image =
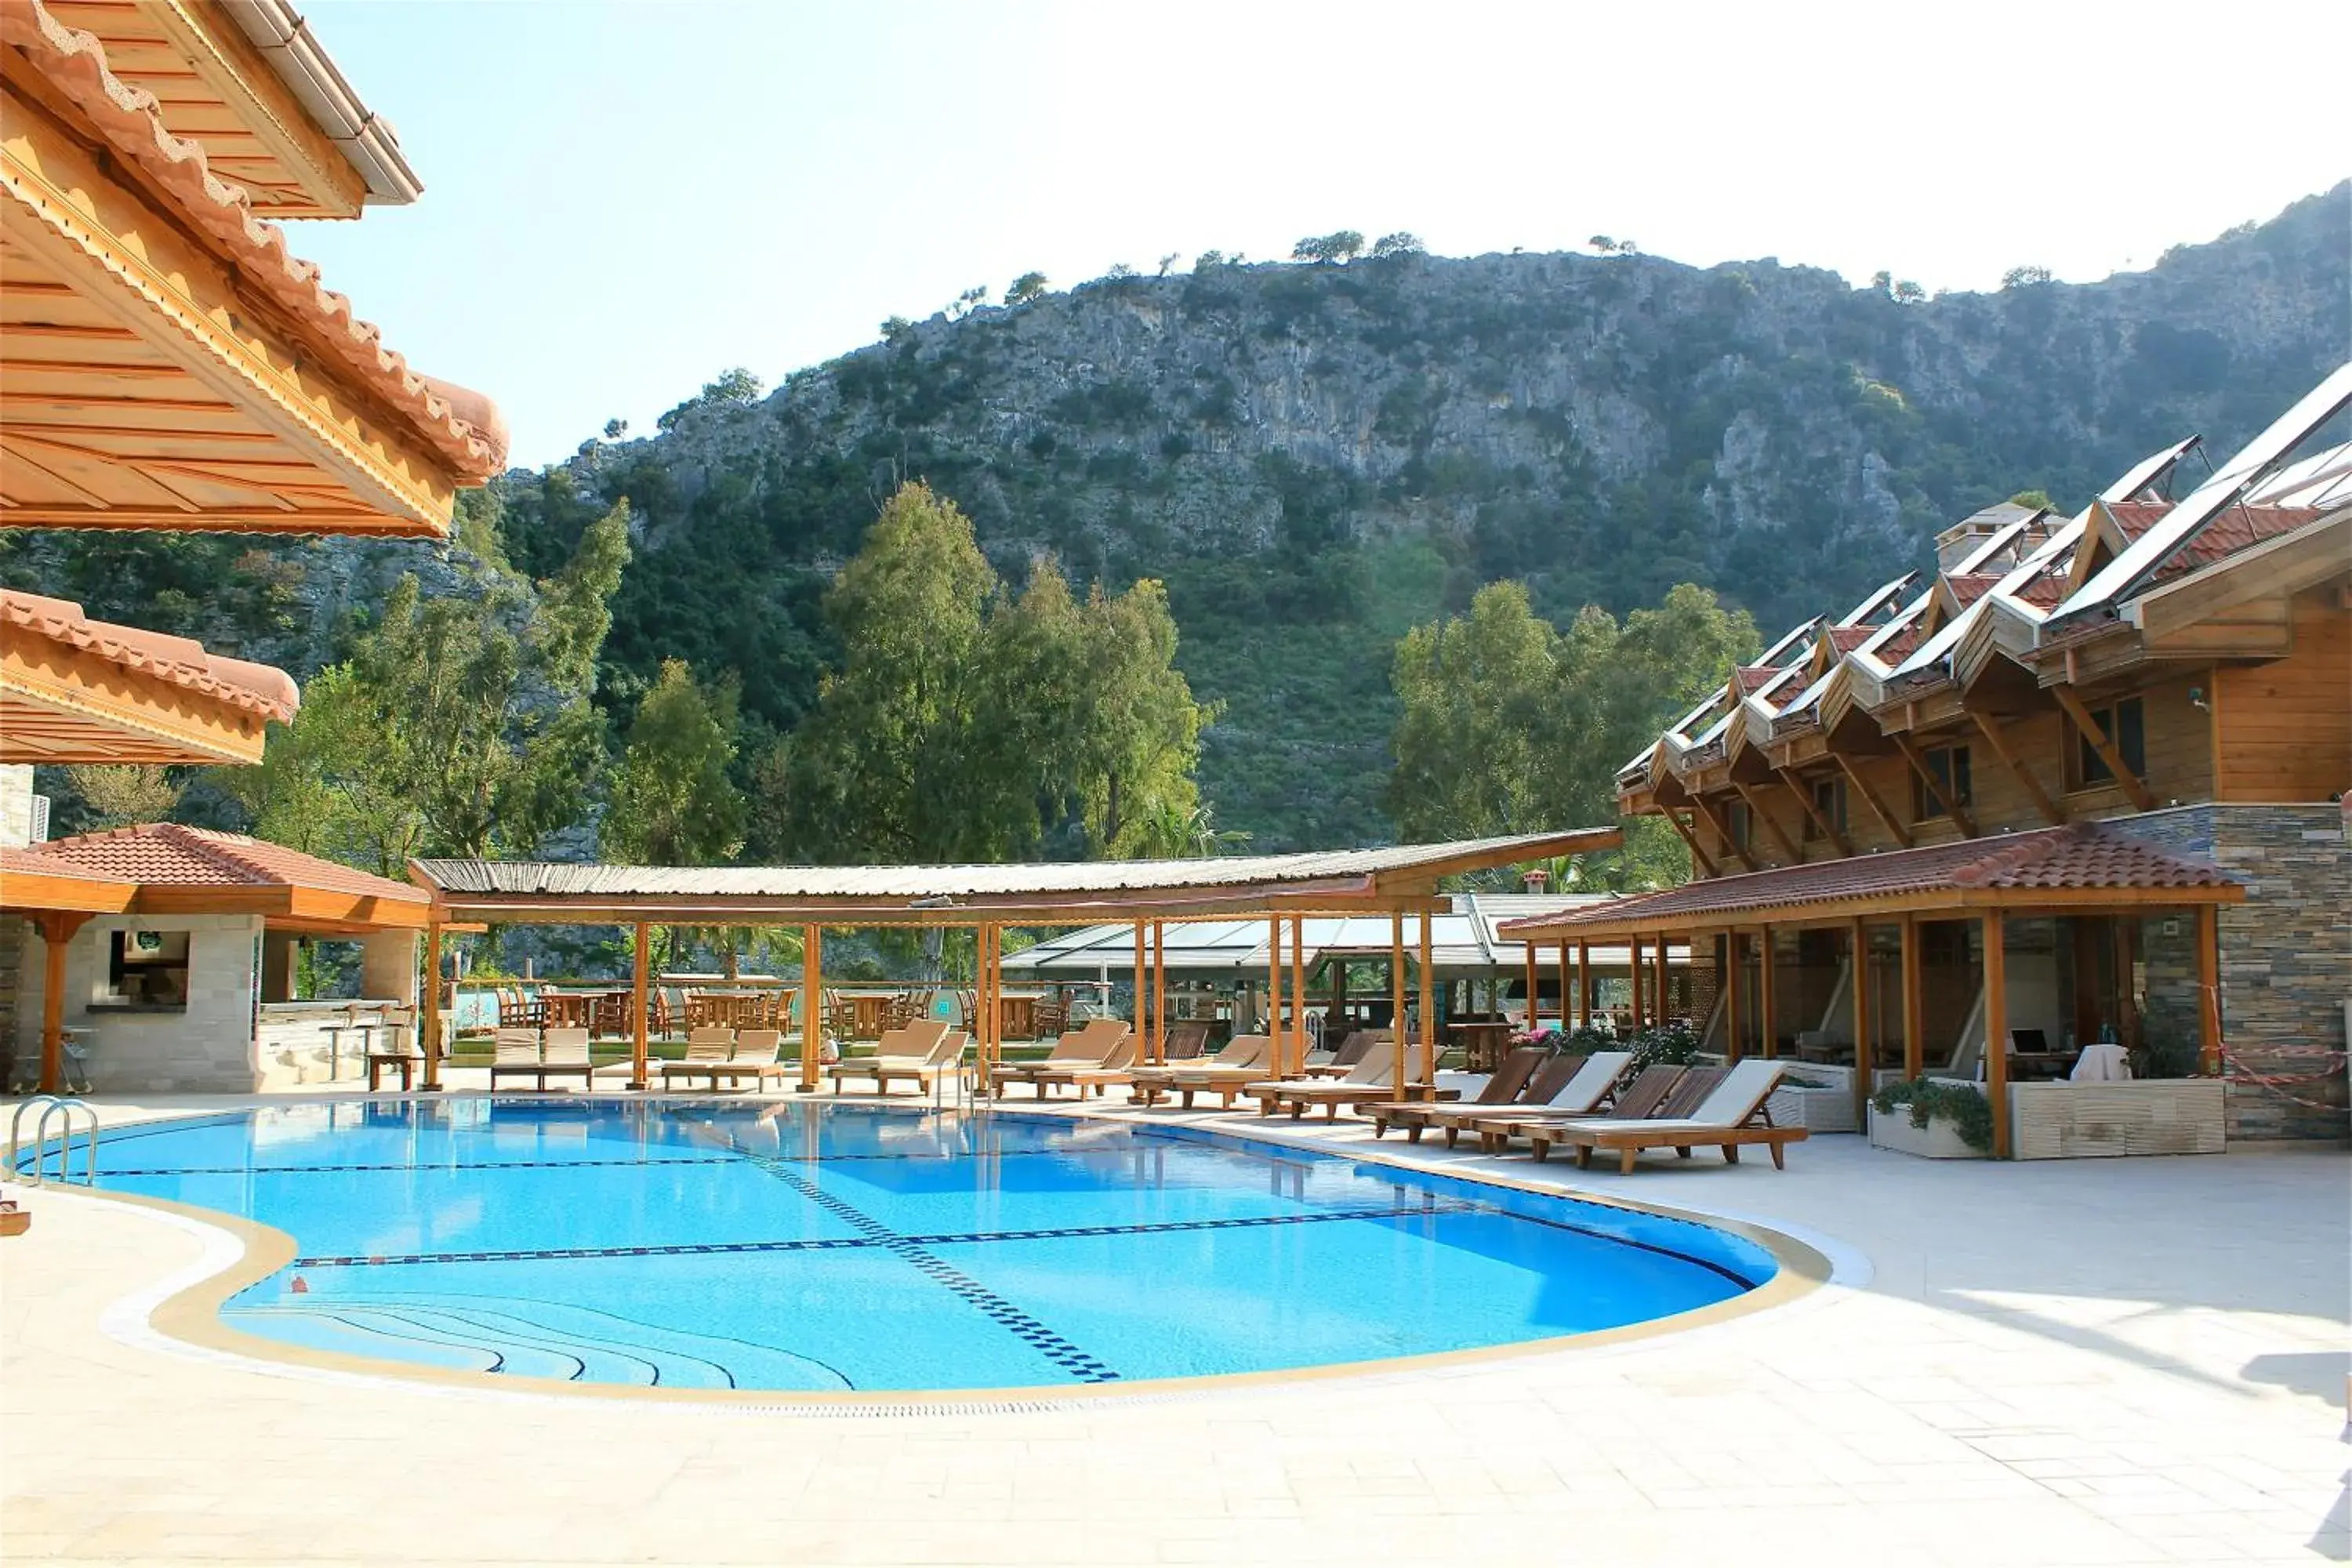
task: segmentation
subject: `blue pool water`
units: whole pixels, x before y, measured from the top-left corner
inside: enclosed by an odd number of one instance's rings
[[[1157,1129],[813,1103],[700,1106],[468,1100],[442,1102],[292,1106],[109,1133],[100,1143],[100,1185],[247,1216],[294,1237],[298,1259],[226,1304],[223,1318],[244,1332],[301,1346],[441,1368],[606,1384],[803,1391],[1054,1386],[1281,1369],[1506,1344],[1635,1323],[1727,1300],[1769,1279],[1776,1263],[1760,1247],[1706,1226]]]

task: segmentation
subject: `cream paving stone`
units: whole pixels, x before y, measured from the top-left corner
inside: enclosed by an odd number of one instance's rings
[[[1670,1563],[2048,1564],[2321,1562],[2346,1554],[2343,1381],[2352,1185],[2340,1151],[2270,1148],[2197,1159],[1994,1164],[1920,1163],[1829,1137],[1793,1149],[1789,1169],[1651,1161],[1633,1175],[1374,1142],[1360,1125],[1289,1127],[1211,1114],[1150,1117],[1778,1225],[1852,1264],[1857,1279],[1773,1312],[1643,1342],[1366,1375],[992,1413],[839,1417],[438,1391],[398,1380],[325,1381],[127,1342],[100,1329],[110,1307],[204,1257],[200,1237],[107,1201],[37,1193],[33,1232],[0,1245],[0,1555],[20,1562],[549,1563]],[[107,1105],[108,1121],[237,1101]]]

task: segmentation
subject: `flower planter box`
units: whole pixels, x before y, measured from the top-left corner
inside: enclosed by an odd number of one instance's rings
[[[2016,1084],[2011,1087],[2011,1152],[2017,1159],[2038,1159],[2223,1152],[2227,1143],[2223,1082],[2217,1078],[2083,1083],[2061,1082]]]
[[[1780,1126],[1801,1126],[1815,1133],[1835,1132],[1849,1133],[1857,1131],[1851,1089],[1785,1086],[1776,1089],[1768,1100],[1767,1108],[1773,1123]]]
[[[1925,1129],[1913,1126],[1908,1108],[1900,1107],[1891,1115],[1882,1114],[1874,1104],[1868,1108],[1868,1139],[1874,1146],[1929,1159],[1980,1159],[1988,1157],[1986,1152],[1970,1147],[1959,1135],[1955,1124],[1948,1118],[1933,1118]]]

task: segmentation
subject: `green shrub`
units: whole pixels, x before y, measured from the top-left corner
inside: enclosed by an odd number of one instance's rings
[[[1702,1042],[1696,1029],[1686,1022],[1674,1021],[1643,1030],[1633,1041],[1631,1068],[1637,1071],[1657,1065],[1687,1066],[1701,1047]]]
[[[1971,1148],[1989,1152],[1993,1143],[1993,1120],[1989,1098],[1975,1086],[1921,1078],[1891,1085],[1880,1090],[1872,1101],[1881,1115],[1892,1115],[1899,1107],[1907,1107],[1913,1127],[1925,1130],[1937,1116],[1951,1121],[1962,1141]]]

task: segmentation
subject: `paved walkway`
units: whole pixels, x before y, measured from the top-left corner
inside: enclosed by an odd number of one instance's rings
[[[824,1417],[456,1393],[272,1373],[126,1341],[100,1327],[110,1307],[203,1259],[208,1237],[124,1205],[40,1193],[31,1234],[0,1244],[0,1560],[271,1563],[1394,1563],[1954,1564],[2307,1563],[2347,1557],[2346,1331],[2352,1166],[2340,1151],[2269,1147],[2221,1157],[2008,1164],[1917,1162],[1833,1136],[1794,1148],[1788,1169],[1652,1159],[1634,1177],[1496,1161],[1514,1175],[1781,1225],[1832,1252],[1857,1279],[1779,1311],[1651,1342],[1395,1374],[1010,1413]],[[1369,1142],[1368,1128],[1279,1131],[1344,1148]]]

